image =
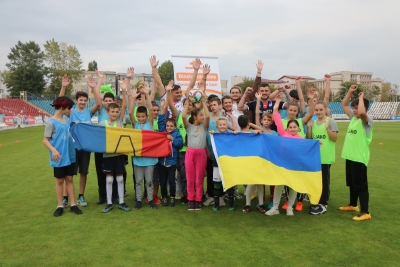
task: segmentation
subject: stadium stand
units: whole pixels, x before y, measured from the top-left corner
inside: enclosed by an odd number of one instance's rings
[[[34,107],[22,100],[18,99],[0,99],[0,114],[3,114],[7,116],[15,116],[19,114],[21,115],[30,116],[41,116],[42,112],[38,109]]]
[[[370,115],[375,119],[382,120],[386,120],[390,119],[390,116],[394,116],[397,115],[399,107],[400,102],[374,102],[370,108],[369,112],[368,110],[368,115]]]

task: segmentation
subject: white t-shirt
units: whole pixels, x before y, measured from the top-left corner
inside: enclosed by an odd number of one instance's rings
[[[185,98],[186,100],[186,95],[184,94],[179,101],[175,102],[174,103],[175,108],[177,109],[178,113],[182,113],[182,112],[184,108],[183,102]],[[172,112],[171,111],[169,107],[168,110],[168,118],[172,118],[173,116]],[[166,101],[166,94],[163,95],[165,96],[161,97]]]
[[[243,112],[238,110],[237,107],[238,106],[237,103],[233,103],[232,108],[232,114],[237,120],[239,116],[244,115],[244,113]]]

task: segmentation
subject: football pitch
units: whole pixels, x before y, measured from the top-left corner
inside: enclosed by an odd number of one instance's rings
[[[0,209],[0,266],[399,266],[400,235],[398,206],[400,199],[398,191],[400,167],[400,123],[375,122],[371,147],[371,158],[368,168],[371,221],[355,222],[350,219],[356,214],[339,211],[337,207],[349,204],[349,191],[345,184],[345,161],[340,157],[347,123],[337,123],[340,130],[336,147],[336,162],[331,168],[331,186],[328,213],[314,217],[307,213],[310,202],[304,202],[304,210],[289,218],[281,209],[281,214],[269,217],[256,211],[256,200],[252,201],[252,211],[245,215],[241,211],[245,203],[244,198],[235,202],[236,210],[230,213],[226,207],[215,213],[211,207],[203,207],[201,211],[187,211],[187,207],[178,201],[175,207],[160,207],[154,211],[145,203],[140,211],[133,210],[134,196],[131,165],[127,165],[127,195],[125,202],[133,209],[128,213],[115,208],[105,215],[101,211],[104,206],[95,205],[98,195],[93,153],[91,160],[85,196],[89,206],[82,208],[83,214],[78,216],[69,212],[69,207],[62,217],[52,217],[57,204],[55,193],[55,183],[49,163],[48,151],[42,143],[44,126],[0,131],[0,168],[1,172]],[[78,178],[74,177],[76,197],[78,192]],[[242,196],[244,186],[239,186]]]

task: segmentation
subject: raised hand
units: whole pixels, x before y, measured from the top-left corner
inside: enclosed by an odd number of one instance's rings
[[[204,92],[206,88],[205,89],[205,84],[201,81],[199,82],[198,83],[198,88],[200,91],[201,89],[203,93]]]
[[[358,87],[358,86],[353,84],[353,85],[350,86],[349,91],[353,92],[357,91]]]
[[[364,92],[360,92],[358,96],[360,99],[364,98]]]
[[[328,81],[327,82],[331,80],[331,76],[329,74],[325,74],[324,79],[326,80],[324,81]]]
[[[261,100],[262,94],[257,92],[255,95],[255,96],[257,100]]]
[[[251,94],[253,91],[252,87],[247,87],[245,91],[245,94]]]
[[[99,80],[103,79],[104,75],[104,74],[100,72],[96,69],[96,71],[95,71],[98,77],[98,79],[101,79]]]
[[[127,72],[126,77],[129,78],[130,78],[134,76],[134,68],[133,67],[129,67],[127,70]]]
[[[161,108],[163,108],[164,107],[166,103],[164,102],[166,102],[164,98],[163,97],[160,101]]]
[[[259,61],[256,63],[256,65],[258,72],[260,72],[261,74],[263,67],[263,62],[261,60],[257,60]]]
[[[300,77],[296,77],[295,80],[296,84],[297,83],[302,81],[302,77],[298,76]]]
[[[290,84],[286,83],[285,85],[284,83],[284,88],[286,89],[290,89],[291,88]]]
[[[172,79],[171,81],[169,81],[168,85],[164,88],[168,91],[169,91],[173,89],[174,87],[174,82]]]
[[[142,87],[142,91],[140,92],[143,92],[145,94],[149,94],[150,90],[150,88],[148,84],[144,84],[146,85]]]
[[[159,60],[158,62],[155,55],[153,55],[152,57],[151,55],[150,61],[151,67],[156,68],[159,62]]]
[[[62,78],[62,87],[67,87],[70,83],[70,82],[69,78],[67,74],[65,74]]]
[[[208,75],[210,71],[210,66],[207,64],[206,63],[203,67],[203,75]]]
[[[307,92],[307,98],[309,99],[313,99],[315,94],[314,93],[314,92],[310,87]]]
[[[125,81],[126,80],[120,82],[120,88],[124,90],[128,89],[127,88],[127,86]]]
[[[275,101],[279,103],[279,101],[280,103],[282,99],[280,94],[277,94],[275,98]]]
[[[193,68],[197,70],[199,70],[200,66],[201,66],[201,62],[199,58],[196,58],[192,63]]]
[[[278,87],[278,91],[281,92],[283,92],[285,89],[283,85],[279,85]]]
[[[96,86],[94,78],[90,75],[88,77],[88,83],[87,81],[88,86],[92,88],[92,89]]]
[[[136,89],[131,89],[131,93],[132,97],[136,99],[140,94]]]

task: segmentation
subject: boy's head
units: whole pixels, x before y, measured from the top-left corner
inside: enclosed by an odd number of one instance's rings
[[[291,90],[289,93],[289,94],[292,98],[293,101],[298,102],[299,100],[299,98],[297,90],[293,89],[295,90]]]
[[[258,88],[258,93],[262,94],[261,95],[261,99],[263,100],[267,100],[269,98],[270,92],[271,94],[270,88],[268,83],[261,83]]]
[[[357,98],[351,102],[351,106],[353,109],[354,116],[358,118],[359,117],[358,113],[359,99],[360,98]],[[369,107],[369,100],[364,98],[363,97],[364,108],[365,106],[365,111],[367,111]]]
[[[74,105],[74,104],[73,100],[65,96],[60,96],[62,97],[57,97],[53,102],[52,106],[57,110],[62,110],[63,115],[64,115],[68,114],[70,110]]]
[[[115,98],[114,94],[110,93],[111,92],[106,92],[103,97],[103,104],[106,108],[111,102],[112,104],[115,100]]]
[[[263,112],[261,123],[264,128],[267,129],[272,125],[273,121],[273,117],[271,113],[269,112],[265,112],[264,114]]]
[[[176,121],[173,119],[170,118],[166,120],[166,129],[168,133],[170,133],[174,130],[176,129]]]
[[[117,103],[113,102],[111,103],[109,103],[106,108],[107,109],[107,113],[111,121],[113,121],[117,120],[120,111],[120,107]]]
[[[221,102],[219,98],[217,97],[218,96],[214,97],[210,99],[209,99],[208,103],[210,108],[210,111],[215,113],[220,111],[220,106]]]
[[[223,109],[227,112],[231,112],[232,110],[233,101],[231,96],[225,95],[227,96],[222,97],[222,105]]]
[[[158,102],[152,101],[152,106],[153,118],[158,118],[159,113],[160,109],[159,105],[156,103]]]
[[[82,109],[81,110],[85,108],[88,100],[88,94],[86,92],[82,91],[78,91],[75,96],[76,104],[77,102],[78,109]]]
[[[139,123],[144,124],[147,120],[148,117],[147,112],[147,108],[144,106],[140,106],[137,108],[136,115],[137,119]]]
[[[122,107],[122,100],[120,99],[116,99],[118,100],[114,100],[116,101],[114,102],[118,104],[121,109]]]
[[[243,115],[242,115],[238,117],[238,124],[241,129],[244,129],[249,126],[249,120],[247,116]]]
[[[174,86],[172,90],[171,89],[172,93],[172,97],[174,102],[177,102],[181,100],[182,96],[182,91],[180,85],[178,85],[174,84]]]
[[[226,118],[220,118],[217,120],[217,124],[216,127],[218,130],[218,131],[222,133],[227,131],[228,129],[228,122]]]
[[[230,90],[230,95],[233,101],[234,101],[238,102],[241,96],[242,96],[242,92],[240,87],[236,86],[233,86]]]

